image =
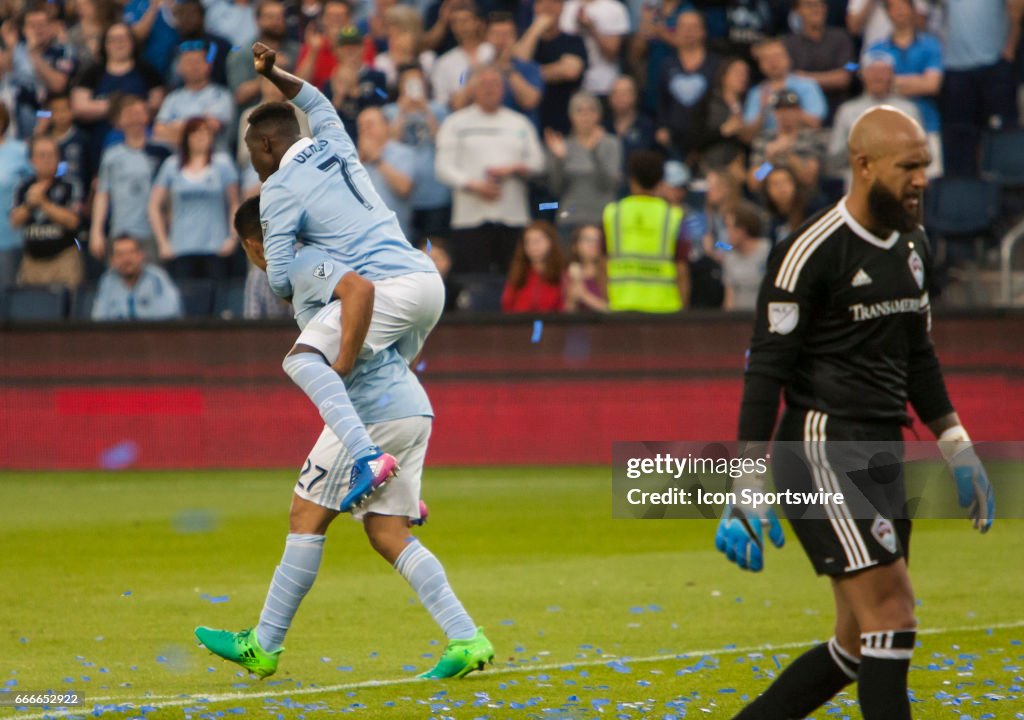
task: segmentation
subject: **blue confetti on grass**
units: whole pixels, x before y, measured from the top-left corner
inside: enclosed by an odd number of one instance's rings
[[[216,514],[211,509],[193,508],[180,511],[174,517],[172,523],[174,528],[178,533],[187,534],[210,532],[216,528],[218,524]]]
[[[538,207],[539,211],[543,211],[556,210],[560,207],[558,202],[546,202],[544,203],[540,203]]]
[[[531,338],[531,343],[535,344],[540,342],[542,336],[543,330],[543,321],[539,320],[535,320],[533,324],[533,330]]]
[[[403,671],[408,672],[415,672],[416,670],[416,666],[407,664],[402,666]]]
[[[122,597],[129,597],[133,595],[133,591],[129,590],[126,591],[122,593]]]
[[[755,179],[759,182],[763,182],[775,167],[769,162],[765,162],[755,170]]]
[[[515,621],[511,619],[504,619],[500,621],[500,624],[504,626],[511,626],[515,624]]]
[[[226,595],[216,596],[212,596],[205,593],[200,595],[200,598],[212,604],[217,604],[229,602],[230,597]]]

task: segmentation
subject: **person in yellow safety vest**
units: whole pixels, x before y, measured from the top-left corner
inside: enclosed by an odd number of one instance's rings
[[[682,209],[671,205],[656,194],[663,177],[663,161],[660,155],[651,151],[637,151],[629,157],[630,196],[606,206],[603,216],[608,258],[607,268],[609,309],[613,311],[633,311],[655,313],[679,312],[683,306],[681,288],[685,281],[685,259],[677,257],[677,240],[683,215]]]

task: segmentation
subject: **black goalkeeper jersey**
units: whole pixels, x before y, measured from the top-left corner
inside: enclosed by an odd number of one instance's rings
[[[880,239],[859,224],[846,210],[845,199],[816,215],[772,251],[759,293],[754,333],[749,352],[740,435],[743,440],[768,440],[778,406],[778,389],[781,385],[788,408],[816,411],[850,420],[906,422],[906,405],[909,399],[926,422],[952,411],[930,337],[929,277],[932,259],[924,229]],[[750,405],[771,403],[771,414],[752,412]]]

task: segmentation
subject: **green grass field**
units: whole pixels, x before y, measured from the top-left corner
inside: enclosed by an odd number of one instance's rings
[[[348,713],[357,718],[729,718],[802,648],[831,634],[827,581],[816,578],[791,532],[785,550],[771,550],[765,573],[743,574],[714,551],[711,521],[612,521],[609,471],[605,468],[429,470],[423,492],[432,509],[430,522],[418,534],[445,564],[454,589],[497,648],[495,667],[457,682],[418,682],[414,674],[431,666],[442,648],[442,636],[398,575],[370,550],[357,523],[341,517],[329,533],[321,575],[295,620],[278,675],[259,683],[197,646],[191,634],[195,624],[241,629],[254,623],[283,545],[293,472],[0,473],[0,684],[13,691],[77,689],[86,693],[85,711],[118,717],[181,718],[229,717],[296,718]],[[911,552],[922,634],[911,675],[915,718],[1024,718],[1024,612],[1020,555],[1024,542],[1024,522],[1000,521],[988,536],[977,536],[966,521],[918,522]],[[844,694],[817,718],[859,717],[853,695]],[[44,710],[0,707],[0,718],[43,718]]]

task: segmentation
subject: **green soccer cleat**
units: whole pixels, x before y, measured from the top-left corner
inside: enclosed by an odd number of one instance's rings
[[[493,646],[483,633],[483,628],[477,628],[475,636],[467,640],[454,640],[450,641],[436,666],[429,671],[417,676],[420,678],[429,679],[461,678],[473,671],[483,670],[486,663],[493,663],[494,655]]]
[[[284,649],[283,647],[270,654],[261,648],[258,642],[255,629],[249,629],[238,632],[232,632],[200,626],[195,629],[195,635],[204,646],[212,653],[237,664],[263,679],[272,675],[276,672],[280,655]]]

